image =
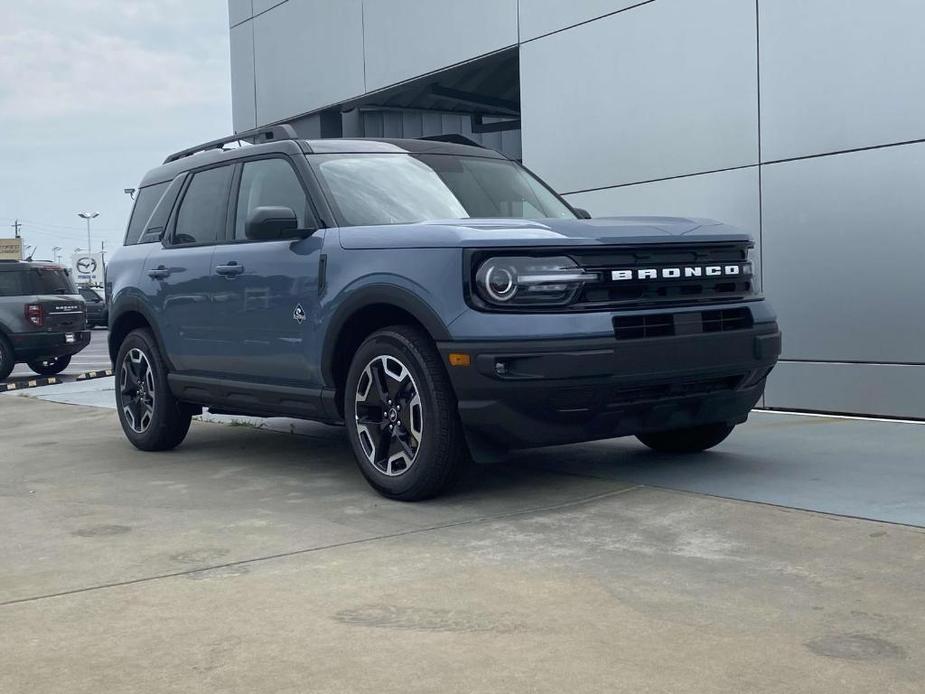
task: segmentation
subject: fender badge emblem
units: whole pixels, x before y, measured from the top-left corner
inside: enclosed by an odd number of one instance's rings
[[[306,319],[306,315],[301,305],[302,304],[298,304],[295,309],[293,313],[293,319],[301,325]]]

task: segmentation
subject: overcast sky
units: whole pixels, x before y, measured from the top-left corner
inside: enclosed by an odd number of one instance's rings
[[[19,217],[25,242],[39,247],[35,258],[52,258],[52,246],[61,246],[66,257],[86,244],[85,225],[76,212],[87,210],[101,213],[93,223],[94,251],[105,239],[107,250],[120,244],[132,203],[122,189],[136,186],[142,175],[173,151],[232,132],[231,119],[227,0],[19,0],[4,3],[0,40],[0,237],[12,236],[11,222]]]

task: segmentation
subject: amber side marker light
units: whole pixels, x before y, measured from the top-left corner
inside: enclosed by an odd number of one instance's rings
[[[471,363],[471,358],[469,354],[463,353],[449,353],[448,358],[449,364],[454,367],[468,367]]]

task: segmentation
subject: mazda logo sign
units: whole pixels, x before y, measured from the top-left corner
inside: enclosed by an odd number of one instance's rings
[[[97,266],[95,259],[91,258],[81,258],[77,261],[76,265],[78,272],[82,274],[92,274],[96,272]]]

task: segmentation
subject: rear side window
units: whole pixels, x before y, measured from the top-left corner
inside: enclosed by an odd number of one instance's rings
[[[24,273],[17,271],[0,271],[0,297],[20,296],[26,294],[23,282]]]
[[[164,182],[154,185],[145,187],[140,189],[134,205],[125,240],[124,245],[132,245],[137,244],[146,226],[147,222],[170,182]]]
[[[227,212],[228,196],[232,172],[232,166],[224,166],[195,173],[182,200],[177,217],[173,238],[173,245],[179,245],[213,243],[223,238]]]

